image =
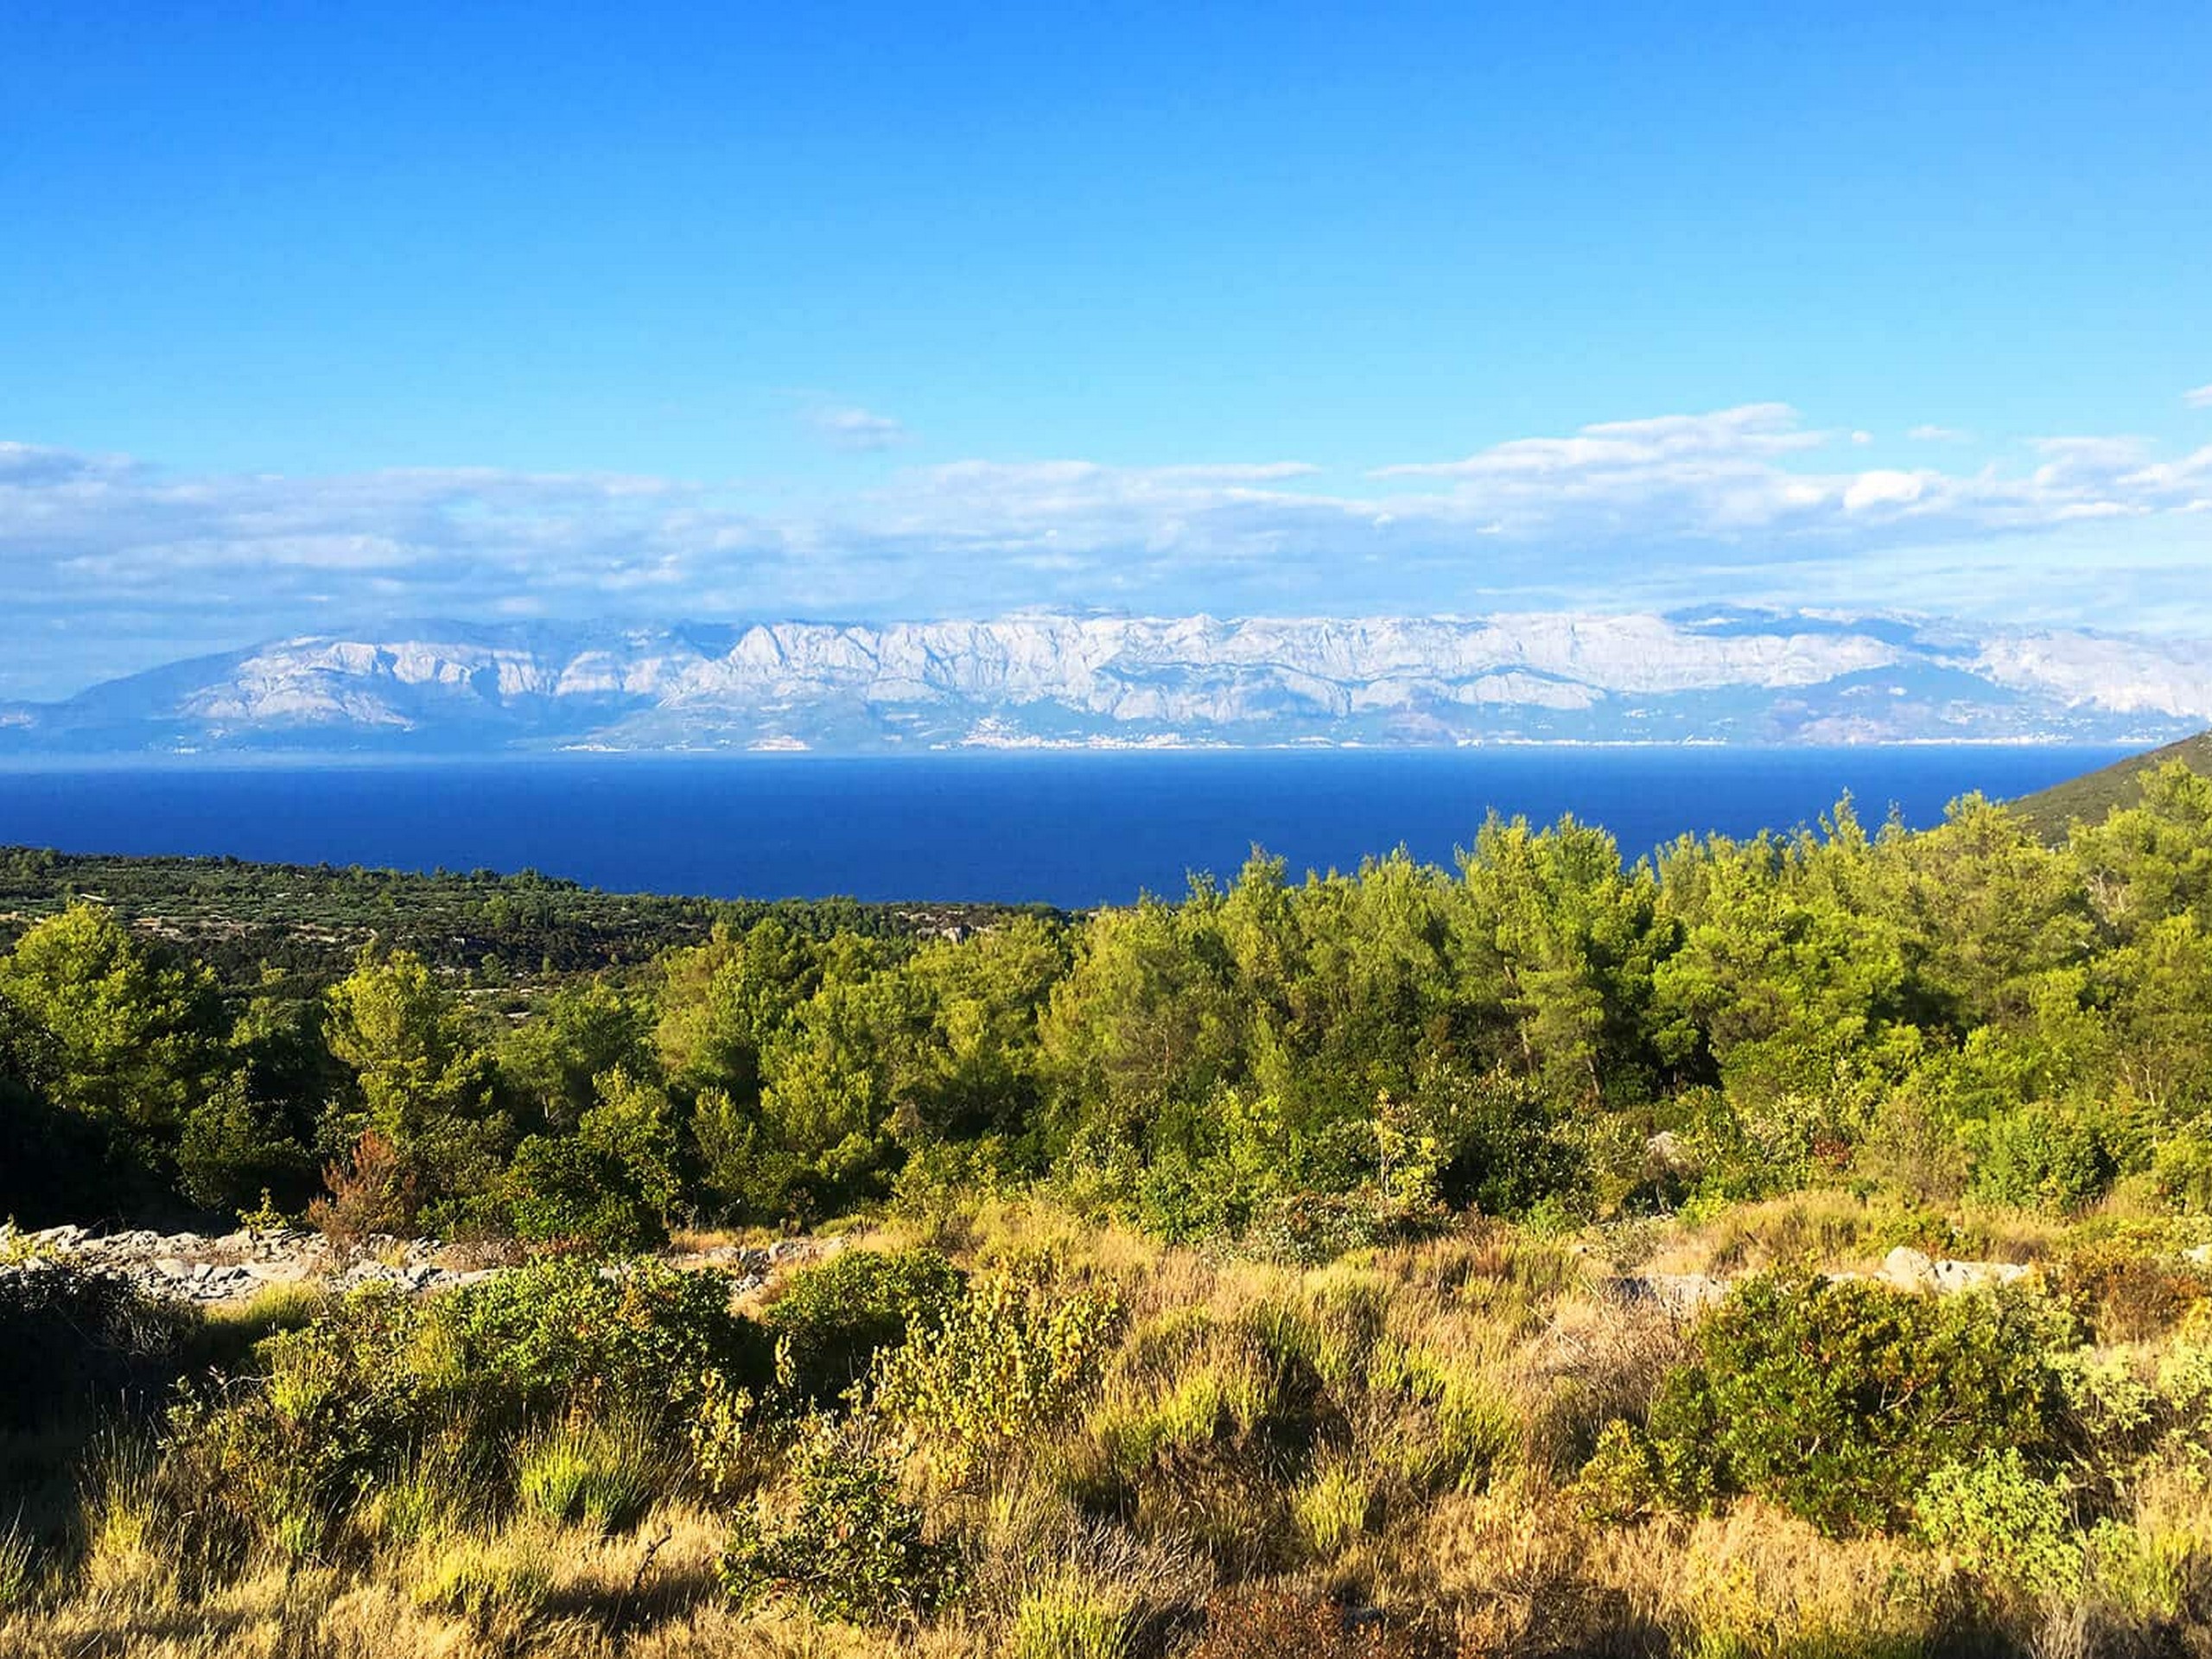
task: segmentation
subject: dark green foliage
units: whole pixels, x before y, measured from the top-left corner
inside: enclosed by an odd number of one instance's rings
[[[2050,1357],[2075,1335],[2058,1306],[2019,1288],[1946,1297],[1916,1295],[1872,1284],[1770,1274],[1748,1282],[1694,1329],[1692,1357],[1669,1375],[1653,1404],[1645,1432],[1612,1431],[1588,1477],[1612,1508],[1632,1510],[1649,1501],[1696,1509],[1741,1494],[1758,1494],[1838,1534],[1900,1524],[1934,1471],[2006,1446],[2041,1467],[2058,1452],[2064,1405]]]
[[[179,1188],[194,1203],[214,1212],[233,1214],[253,1205],[260,1193],[283,1194],[283,1203],[297,1204],[307,1191],[315,1161],[294,1133],[280,1104],[254,1099],[243,1076],[226,1081],[186,1113],[176,1155]]]
[[[599,1079],[600,1100],[583,1113],[573,1134],[530,1136],[518,1147],[507,1179],[514,1231],[524,1239],[563,1243],[620,1253],[652,1249],[667,1242],[667,1224],[677,1193],[677,1142],[669,1103],[661,1090],[641,1085],[619,1069]]]
[[[624,1254],[650,1249],[665,1243],[667,1233],[662,1220],[639,1194],[627,1168],[612,1152],[577,1136],[531,1136],[518,1148],[509,1173],[513,1230],[518,1237]]]
[[[429,1205],[486,1192],[513,1141],[512,1122],[499,1107],[492,1059],[476,1042],[464,1010],[449,988],[412,953],[365,951],[352,973],[327,992],[325,1028],[331,1052],[353,1074],[360,1109],[345,1116],[349,1126],[373,1131],[391,1144],[413,1179],[419,1202]]]
[[[549,999],[537,1017],[511,1033],[499,1051],[499,1069],[532,1119],[556,1132],[573,1129],[597,1099],[595,1080],[615,1071],[636,1079],[656,1076],[649,1009],[605,984],[594,983],[563,988]]]
[[[1990,1119],[1981,1130],[1973,1185],[1974,1196],[1995,1204],[2075,1210],[2102,1195],[2120,1171],[2120,1162],[2110,1129],[2099,1113],[2086,1107],[2035,1103]]]
[[[1416,1132],[1433,1141],[1439,1196],[1450,1206],[1495,1216],[1519,1217],[1538,1204],[1578,1192],[1588,1181],[1586,1156],[1570,1135],[1566,1114],[1535,1084],[1503,1069],[1478,1077],[1446,1063],[1424,1068],[1408,1105],[1408,1117]]]
[[[503,1390],[519,1407],[547,1410],[586,1400],[667,1402],[683,1398],[709,1370],[737,1382],[764,1382],[772,1364],[769,1344],[760,1325],[731,1310],[728,1275],[714,1271],[683,1271],[650,1260],[604,1265],[574,1256],[545,1259],[431,1305],[467,1388]]]
[[[53,1421],[124,1402],[137,1393],[166,1385],[181,1352],[186,1322],[172,1310],[141,1300],[124,1280],[55,1263],[42,1262],[0,1273],[0,1432],[28,1431]]]
[[[1073,920],[1030,912],[883,912],[848,906],[653,908],[544,880],[282,871],[264,879],[348,917],[411,917],[327,986],[238,975],[230,993],[112,911],[81,904],[38,920],[0,962],[0,1198],[38,1218],[243,1208],[266,1189],[288,1211],[311,1197],[313,1165],[329,1170],[334,1224],[641,1249],[683,1224],[803,1226],[899,1198],[956,1226],[959,1183],[1049,1183],[1065,1198],[1173,1238],[1323,1252],[1455,1211],[1577,1218],[1760,1198],[1825,1181],[1892,1181],[1914,1198],[2078,1210],[2119,1186],[2212,1209],[2212,781],[2176,767],[2145,777],[2139,801],[2053,849],[2000,807],[1968,797],[1931,831],[1864,826],[1844,802],[1816,831],[1686,841],[1631,866],[1602,830],[1489,820],[1452,873],[1397,855],[1302,880],[1256,851],[1233,881]],[[644,927],[681,918],[651,966],[555,987],[485,986],[431,928]],[[247,866],[99,866],[135,903],[184,880],[207,928],[220,901],[268,921]],[[78,865],[30,856],[0,869],[49,907]],[[364,1177],[348,1151],[366,1143],[389,1154]],[[983,925],[958,938],[920,937],[949,921]]]
[[[866,1376],[877,1354],[901,1344],[918,1325],[938,1323],[964,1291],[964,1279],[945,1257],[935,1251],[914,1249],[887,1253],[854,1249],[791,1274],[764,1318],[770,1333],[786,1348],[791,1374],[800,1389],[818,1402],[834,1400]]]
[[[722,1560],[721,1574],[730,1594],[741,1604],[788,1598],[823,1617],[871,1626],[917,1619],[947,1600],[957,1586],[957,1554],[951,1544],[931,1541],[925,1535],[921,1513],[899,1497],[893,1472],[885,1457],[859,1439],[817,1429],[801,1447],[796,1458],[795,1502],[791,1514],[779,1524],[765,1524],[757,1512],[740,1512]]]
[[[186,1112],[226,1075],[223,1014],[212,976],[196,963],[179,962],[138,939],[106,907],[79,903],[33,927],[0,962],[0,1004],[5,1004],[10,1068],[35,1096],[103,1140],[110,1163],[151,1191],[166,1184],[177,1135]]]

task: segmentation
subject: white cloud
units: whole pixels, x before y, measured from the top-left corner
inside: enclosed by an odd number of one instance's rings
[[[903,423],[895,418],[855,405],[817,405],[806,410],[806,422],[825,439],[837,448],[859,451],[873,451],[892,448],[909,441],[910,435]]]
[[[1783,403],[1739,406],[1700,416],[1675,416],[1587,425],[1570,438],[1529,438],[1503,442],[1459,461],[1402,464],[1376,469],[1376,477],[1538,477],[1600,470],[1622,471],[1728,457],[1769,456],[1817,447],[1826,441],[1821,434],[1801,430],[1796,410]]]
[[[2183,394],[2183,402],[2191,408],[2212,408],[2212,382],[2190,390]]]
[[[2145,613],[2192,601],[2177,570],[2203,569],[2203,503],[2212,496],[2212,447],[2174,455],[2142,439],[2094,435],[2038,439],[2023,461],[1958,469],[1852,467],[1849,432],[1810,429],[1787,404],[1593,424],[1566,435],[1516,438],[1453,461],[1401,462],[1349,480],[1297,461],[1127,467],[1077,460],[968,461],[903,468],[824,509],[773,508],[737,486],[662,478],[445,468],[315,477],[178,475],[131,460],[0,443],[0,697],[186,653],[335,620],[394,616],[974,615],[1037,605],[1146,605],[1166,611],[1419,612],[1549,601],[1664,604],[1813,594],[1864,603],[1910,591],[1926,609],[2080,608],[2125,626],[2132,592]],[[2068,558],[2037,566],[2023,549],[2063,535]]]

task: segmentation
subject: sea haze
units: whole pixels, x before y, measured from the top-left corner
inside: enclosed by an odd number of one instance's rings
[[[529,867],[605,888],[740,897],[854,895],[865,899],[1039,900],[1073,907],[1181,892],[1191,871],[1233,875],[1254,842],[1287,858],[1293,872],[1342,868],[1402,844],[1421,858],[1448,863],[1491,810],[1547,823],[1565,812],[1611,829],[1631,859],[1684,832],[1751,833],[1814,822],[1847,791],[1869,820],[1896,808],[1916,827],[1939,820],[1947,801],[1970,790],[2011,798],[2109,762],[2126,752],[2107,747],[1982,746],[1787,749],[1530,747],[1459,752],[992,754],[900,759],[760,758],[742,760],[586,760],[343,767],[138,768],[0,772],[0,842],[107,853],[229,855],[249,860],[510,872]]]

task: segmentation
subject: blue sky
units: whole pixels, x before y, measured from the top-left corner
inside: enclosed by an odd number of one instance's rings
[[[1917,607],[2011,623],[2212,634],[2212,7],[1748,7],[155,6],[31,3],[0,11],[0,697],[54,695],[105,675],[269,634],[412,617],[983,614],[1029,605],[1235,613],[1652,607],[1706,601]]]

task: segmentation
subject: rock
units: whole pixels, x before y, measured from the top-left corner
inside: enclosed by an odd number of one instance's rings
[[[1933,1263],[1936,1290],[1946,1294],[2009,1284],[2021,1278],[2028,1270],[2019,1264],[1986,1262],[1945,1260]]]
[[[138,1294],[152,1299],[208,1304],[249,1297],[274,1284],[315,1286],[340,1294],[375,1284],[410,1295],[434,1294],[497,1278],[512,1268],[496,1265],[465,1271],[446,1265],[445,1246],[432,1237],[366,1239],[357,1248],[341,1253],[318,1235],[294,1230],[232,1233],[212,1238],[188,1233],[165,1235],[143,1230],[97,1236],[73,1225],[35,1235],[0,1234],[20,1243],[20,1258],[0,1262],[0,1278],[72,1265],[81,1271],[108,1274],[129,1282]],[[794,1237],[768,1247],[728,1246],[675,1260],[678,1267],[719,1266],[730,1270],[738,1289],[756,1288],[785,1269],[836,1253],[844,1243]]]
[[[1898,1288],[1916,1292],[1930,1292],[1938,1288],[1935,1262],[1926,1253],[1900,1244],[1886,1255],[1878,1277]]]
[[[1900,1246],[1889,1252],[1878,1277],[1897,1288],[1923,1294],[1951,1294],[2012,1283],[2022,1278],[2028,1269],[2020,1264],[1949,1259],[1937,1260],[1909,1247]]]

